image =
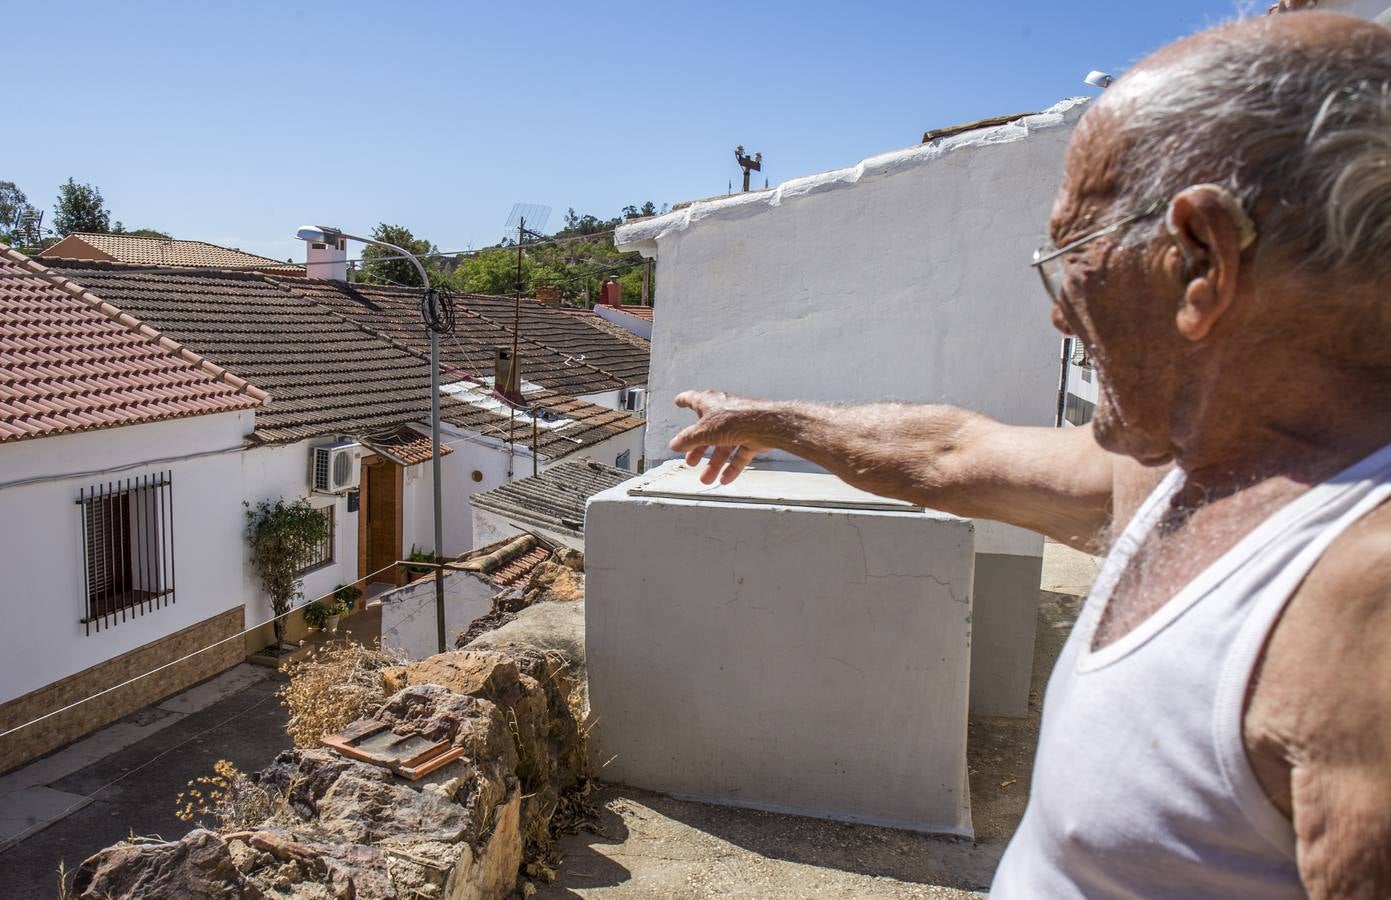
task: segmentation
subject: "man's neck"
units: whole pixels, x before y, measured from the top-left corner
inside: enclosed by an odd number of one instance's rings
[[[1264,391],[1251,391],[1238,408],[1209,409],[1210,426],[1193,429],[1204,438],[1181,448],[1176,460],[1192,487],[1208,495],[1232,493],[1276,476],[1311,487],[1391,442],[1391,394],[1382,380],[1320,372],[1310,368],[1297,396],[1260,396]]]

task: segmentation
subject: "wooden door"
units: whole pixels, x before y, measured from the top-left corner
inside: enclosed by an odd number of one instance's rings
[[[363,460],[361,481],[359,577],[372,582],[400,583],[399,567],[377,572],[403,558],[402,537],[402,511],[403,467],[377,456],[374,461]]]

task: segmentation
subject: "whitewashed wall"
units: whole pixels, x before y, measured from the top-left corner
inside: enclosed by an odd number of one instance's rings
[[[1321,0],[1318,9],[1339,12],[1367,19],[1374,19],[1381,15],[1391,13],[1391,5],[1384,0]]]
[[[474,532],[478,547],[482,547],[494,542],[519,535],[524,530],[535,534],[558,547],[565,546],[584,551],[584,536],[577,536],[550,528],[541,527],[533,523],[516,522],[525,527],[521,530],[513,524],[514,518],[491,511],[474,508]]]
[[[321,598],[339,585],[353,583],[358,577],[358,513],[348,513],[346,495],[315,494],[310,492],[309,471],[310,447],[331,442],[330,438],[317,438],[290,444],[255,447],[242,454],[241,484],[246,500],[254,506],[261,500],[283,499],[290,501],[306,497],[313,507],[335,507],[335,543],[333,564],[309,572],[302,581],[305,601]],[[270,603],[249,560],[249,552],[242,537],[239,547],[243,567],[242,590],[246,602],[248,626],[268,619],[272,615]]]
[[[437,615],[434,580],[416,581],[378,597],[381,607],[381,637],[384,646],[404,652],[410,659],[418,659],[438,653]],[[492,597],[500,591],[484,579],[470,573],[451,572],[445,577],[446,647],[452,650],[454,639],[476,619],[490,611]]]
[[[667,442],[693,418],[671,402],[682,389],[711,387],[761,397],[855,403],[889,400],[957,404],[1014,424],[1052,425],[1057,402],[1059,334],[1051,327],[1047,297],[1028,262],[1043,236],[1060,177],[1066,143],[1086,101],[1069,99],[1040,115],[868,159],[850,168],[789,181],[772,191],[697,203],[674,213],[619,228],[618,246],[656,256],[666,302],[654,328],[646,447],[649,465],[671,456]]]
[[[615,324],[646,340],[651,340],[652,330],[652,323],[645,319],[604,304],[599,304],[594,307],[595,313],[610,323]]]
[[[0,565],[6,573],[0,597],[6,624],[0,631],[0,702],[7,701],[242,604],[243,514],[240,471],[241,443],[253,425],[251,412],[235,412],[21,441],[0,446],[0,522],[4,523],[4,539],[0,541]],[[84,550],[78,500],[79,491],[105,481],[161,472],[172,471],[176,603],[89,634],[79,620],[85,615]],[[154,456],[169,458],[208,453],[197,458],[118,469]],[[13,482],[57,476],[52,480],[12,487]]]

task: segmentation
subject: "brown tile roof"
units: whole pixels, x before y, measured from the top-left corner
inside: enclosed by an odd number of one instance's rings
[[[283,272],[287,274],[303,273],[304,267],[277,260],[197,240],[148,238],[129,235],[86,233],[71,233],[39,255],[44,258],[97,259],[156,267],[199,267]]]
[[[523,380],[572,395],[599,393],[647,383],[650,354],[645,348],[593,328],[559,308],[524,298],[521,303],[519,354]],[[419,321],[418,291],[311,279],[284,279],[285,284],[336,311],[423,353],[428,349],[428,338]],[[462,374],[492,376],[496,346],[511,347],[515,317],[515,299],[464,294],[455,296],[457,328],[455,334],[441,342],[442,360]]]
[[[564,311],[572,315],[589,326],[609,334],[625,342],[632,344],[650,355],[650,342],[624,327],[610,322],[588,309],[570,308],[564,308]]]
[[[613,467],[588,459],[579,459],[554,465],[536,476],[507,483],[491,490],[473,495],[470,501],[475,508],[498,514],[519,525],[557,530],[578,536],[582,535],[587,501],[593,495],[618,485],[634,477],[634,473]]]
[[[402,426],[383,436],[368,435],[362,438],[361,444],[404,467],[429,462],[433,459],[433,444],[430,435],[422,433],[408,426]],[[452,453],[454,449],[441,439],[441,457],[446,456]]]
[[[504,538],[483,547],[475,549],[457,558],[454,563],[459,569],[470,571],[500,588],[509,588],[524,582],[537,567],[551,558],[555,549],[553,545],[538,536],[529,533]]]
[[[267,394],[215,366],[125,312],[64,279],[54,277],[47,269],[16,251],[0,247],[0,432],[0,442],[259,407]]]
[[[51,262],[55,270],[89,286],[101,296],[138,315],[223,367],[270,391],[276,401],[257,414],[256,438],[273,443],[334,434],[363,435],[429,419],[429,367],[426,355],[361,325],[299,291],[309,281],[238,272],[141,271],[113,263],[62,260]],[[641,419],[549,391],[527,399],[553,406],[575,421],[559,431],[541,429],[540,452],[556,459],[642,425]],[[441,418],[462,428],[506,440],[510,416],[444,396]],[[530,444],[529,429],[516,428],[516,442]]]

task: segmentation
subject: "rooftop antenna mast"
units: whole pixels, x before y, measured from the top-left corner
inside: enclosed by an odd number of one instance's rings
[[[736,159],[743,172],[743,192],[748,192],[750,188],[750,172],[755,171],[761,171],[762,153],[758,152],[751,157],[747,155],[743,146],[739,145],[735,150]]]
[[[517,255],[516,290],[514,305],[514,321],[511,362],[509,373],[509,389],[515,389],[515,395],[508,397],[509,401],[514,401],[521,395],[521,379],[518,375],[519,369],[518,357],[519,347],[521,299],[525,288],[523,270],[525,244],[529,240],[535,240],[543,237],[542,231],[552,210],[548,205],[517,203],[513,207],[505,225],[506,236],[510,238],[514,229],[516,234]],[[509,444],[513,443],[515,420],[515,402],[508,402],[511,409],[509,428]],[[494,389],[502,393],[496,379],[495,373]]]

